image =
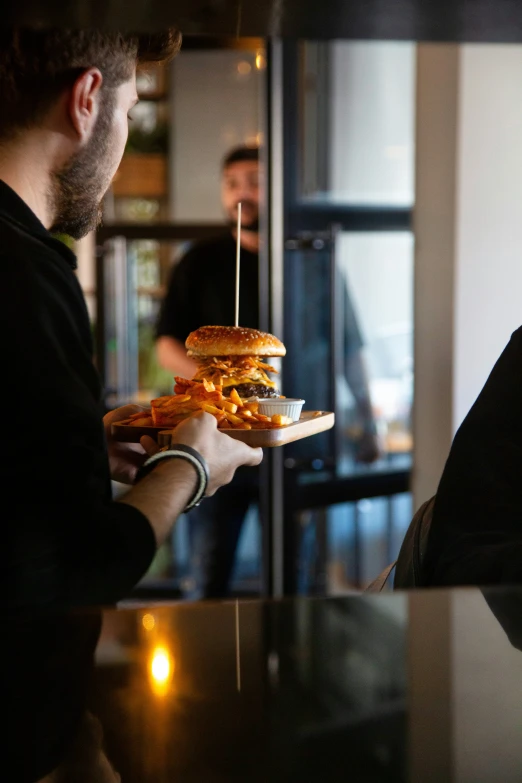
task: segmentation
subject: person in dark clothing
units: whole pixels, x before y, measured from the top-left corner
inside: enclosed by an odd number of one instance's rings
[[[207,415],[185,422],[177,431],[177,442],[198,454],[189,460],[170,454],[157,456],[154,469],[115,503],[111,497],[111,478],[131,484],[148,454],[158,450],[149,438],[140,447],[117,444],[111,437],[111,422],[129,416],[133,405],[107,415],[102,425],[100,380],[93,366],[89,320],[83,296],[75,274],[76,256],[50,233],[59,231],[78,239],[96,226],[100,213],[100,202],[120,162],[127,137],[127,114],[136,101],[135,64],[169,58],[179,49],[179,34],[172,31],[142,38],[90,31],[3,29],[0,40],[0,228],[2,360],[4,370],[1,403],[5,459],[0,481],[5,534],[3,593],[8,608],[112,603],[126,596],[150,565],[158,544],[166,539],[176,518],[204,486],[204,475],[194,463],[205,457],[209,470],[208,495],[232,478],[236,466],[259,463],[262,454],[217,432],[214,418]]]
[[[259,328],[259,227],[260,173],[259,150],[254,147],[239,147],[231,151],[224,159],[222,170],[221,199],[230,229],[216,238],[194,244],[175,266],[169,282],[168,290],[161,309],[156,331],[158,360],[163,367],[175,374],[190,378],[195,374],[196,364],[186,356],[185,341],[189,333],[204,325],[227,325],[235,323],[235,265],[238,204],[242,205],[240,300],[239,323],[244,327]]]
[[[0,748],[3,768],[11,783],[116,783],[122,780],[113,768],[103,748],[103,733],[101,723],[87,708],[95,665],[95,653],[102,625],[102,614],[98,611],[85,611],[75,614],[55,612],[21,615],[11,619],[9,627],[9,644],[5,645],[0,673],[0,687],[5,711],[9,716],[8,727],[0,736]]]
[[[515,331],[474,404],[456,433],[436,495],[431,526],[423,568],[427,586],[475,585],[484,586],[522,582],[522,416],[520,412],[522,397],[522,327]]]
[[[222,203],[230,229],[220,237],[193,245],[174,268],[157,324],[157,350],[159,363],[174,374],[190,378],[195,374],[196,365],[186,354],[185,341],[189,333],[205,325],[228,325],[234,323],[235,307],[235,277],[236,231],[239,201],[242,205],[240,298],[239,324],[246,327],[259,328],[259,209],[262,180],[262,171],[258,149],[244,146],[231,150],[223,160],[221,190]],[[233,482],[211,501],[191,512],[189,516],[189,531],[191,570],[187,598],[210,598],[221,597],[227,594],[242,526],[249,507],[258,501],[259,479],[255,472],[239,470]],[[346,349],[347,379],[362,417],[369,426],[360,444],[359,460],[370,463],[378,457],[378,447],[365,368],[361,352],[362,342],[350,300],[346,291],[347,344]],[[313,351],[309,350],[307,360],[313,363]]]

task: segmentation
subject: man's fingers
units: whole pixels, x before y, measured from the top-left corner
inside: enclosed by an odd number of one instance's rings
[[[136,413],[150,411],[149,407],[132,404],[128,404],[107,413],[103,418],[104,424],[107,430],[114,423],[125,419]]]
[[[250,463],[252,466],[256,466],[260,464],[262,462],[264,454],[262,448],[258,447],[259,448],[255,448],[251,449],[252,453],[252,462]]]
[[[154,439],[149,436],[145,435],[140,438],[140,444],[145,451],[148,456],[152,456],[160,450],[158,444],[154,440]]]
[[[260,464],[263,459],[263,452],[262,448],[258,448],[246,447],[247,449],[245,459],[242,463],[247,466],[256,466]]]

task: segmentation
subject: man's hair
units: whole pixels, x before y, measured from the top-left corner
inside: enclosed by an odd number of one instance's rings
[[[222,170],[235,163],[247,161],[252,162],[259,162],[259,147],[243,145],[242,146],[238,146],[229,151],[222,161]]]
[[[17,135],[19,131],[36,126],[45,116],[64,89],[71,87],[80,74],[87,68],[96,67],[101,71],[103,78],[102,88],[115,88],[131,77],[133,66],[169,61],[179,51],[182,35],[174,29],[158,34],[143,35],[107,33],[94,29],[77,30],[53,29],[7,28],[0,30],[0,140],[5,140]]]

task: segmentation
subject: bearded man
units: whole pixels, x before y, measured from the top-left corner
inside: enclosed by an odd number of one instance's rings
[[[177,450],[159,454],[143,479],[116,502],[112,500],[110,479],[131,483],[155,444],[145,440],[139,450],[111,441],[111,422],[129,416],[129,405],[101,419],[101,387],[93,362],[90,328],[85,302],[75,274],[76,256],[52,234],[61,231],[78,240],[98,225],[101,213],[100,205],[121,160],[128,134],[128,113],[136,102],[136,65],[170,59],[178,50],[181,36],[175,30],[152,36],[108,34],[93,30],[8,29],[0,31],[0,261],[2,276],[0,316],[2,328],[4,381],[0,390],[5,458],[1,476],[3,523],[5,528],[4,593],[12,607],[94,604],[117,601],[128,593],[149,567],[158,545],[166,539],[179,513],[230,480],[239,465],[258,465],[263,454],[217,431],[215,419],[207,414],[183,423],[176,432]]]

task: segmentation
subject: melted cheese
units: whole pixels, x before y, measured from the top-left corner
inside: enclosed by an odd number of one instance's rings
[[[261,385],[268,386],[275,389],[275,384],[272,380],[267,380],[257,381],[248,376],[239,376],[241,377],[229,378],[222,378],[222,387],[234,386],[238,386],[241,384],[247,384],[258,383]]]

